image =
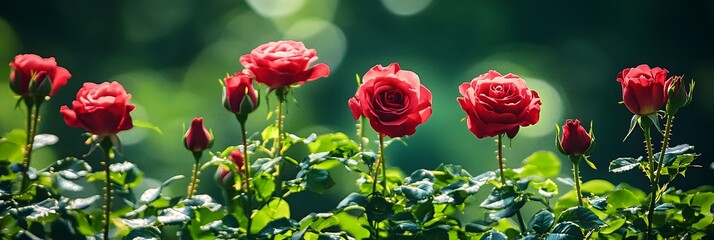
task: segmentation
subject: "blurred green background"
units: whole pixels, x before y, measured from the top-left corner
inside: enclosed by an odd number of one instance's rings
[[[712,133],[714,77],[714,2],[708,1],[497,1],[374,0],[370,1],[306,0],[234,0],[194,1],[190,0],[58,1],[34,1],[5,1],[0,9],[0,62],[8,63],[18,53],[35,53],[45,57],[53,56],[73,74],[70,82],[44,107],[40,132],[57,134],[61,141],[52,148],[39,151],[32,166],[41,168],[57,158],[82,155],[87,152],[82,130],[66,127],[59,113],[59,106],[70,104],[83,82],[120,81],[133,96],[134,119],[150,122],[162,128],[164,135],[138,128],[121,134],[127,157],[145,171],[145,183],[141,188],[151,187],[176,174],[190,175],[192,156],[181,144],[183,127],[195,116],[203,116],[216,135],[215,151],[240,143],[239,128],[233,116],[222,107],[219,78],[242,69],[237,58],[262,43],[283,39],[303,40],[308,47],[317,49],[321,61],[331,66],[331,75],[295,90],[298,104],[290,103],[285,130],[301,136],[338,131],[354,136],[354,123],[346,103],[356,89],[354,74],[363,75],[372,65],[399,62],[402,68],[416,72],[433,94],[433,116],[406,140],[409,146],[394,144],[387,151],[388,163],[408,173],[420,168],[434,168],[441,163],[460,164],[474,174],[497,168],[494,139],[477,139],[467,130],[463,113],[456,101],[457,85],[491,69],[519,74],[541,95],[543,104],[540,123],[523,129],[505,152],[509,166],[517,167],[522,159],[537,150],[557,151],[553,144],[555,123],[563,124],[565,118],[578,118],[586,122],[594,121],[598,143],[591,157],[599,170],[583,170],[583,180],[602,178],[618,183],[625,181],[640,188],[647,186],[645,176],[636,170],[621,175],[606,172],[609,161],[620,156],[639,156],[644,154],[641,132],[636,132],[622,144],[632,114],[619,102],[621,98],[620,86],[615,79],[618,71],[644,63],[669,69],[671,73],[697,79],[694,104],[680,112],[675,122],[672,144],[691,143],[703,156],[696,161],[702,167],[692,169],[674,185],[687,189],[704,184],[712,184]],[[324,196],[308,193],[291,195],[293,217],[299,219],[309,212],[329,210],[355,186],[356,174],[334,172],[338,185]],[[16,99],[8,87],[0,87],[0,132],[24,127],[25,111],[13,108]],[[265,101],[249,120],[249,131],[259,131],[273,121],[265,119],[269,105]],[[210,193],[220,198],[220,189],[212,184],[213,168],[203,172],[199,193]],[[170,189],[175,195],[184,194],[188,179]],[[563,164],[562,177],[570,176],[570,165],[565,158]],[[77,194],[83,197],[97,192],[97,187]],[[98,154],[87,157],[98,169]],[[0,67],[0,76],[9,76],[9,67]],[[8,78],[0,78],[2,86],[7,86]],[[563,194],[569,187],[561,186]],[[272,97],[270,107],[276,107]]]

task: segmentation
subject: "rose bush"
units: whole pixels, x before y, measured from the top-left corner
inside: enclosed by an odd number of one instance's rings
[[[521,126],[525,126],[532,125],[538,122],[539,118],[541,102],[537,92],[528,88],[525,81],[517,75],[510,73],[504,76],[496,71],[491,70],[487,73],[481,75],[475,78],[470,82],[464,83],[459,86],[459,91],[462,97],[456,98],[461,107],[466,113],[467,124],[470,131],[478,138],[492,137],[506,133],[509,138],[514,138]]]
[[[12,69],[10,76],[10,85],[12,90],[17,94],[24,97],[36,96],[41,97],[48,96],[52,96],[56,93],[58,89],[66,84],[71,75],[68,70],[62,67],[58,66],[54,57],[44,58],[34,54],[21,54],[14,57],[14,61],[9,64]],[[47,89],[43,89],[43,83],[47,85]],[[49,83],[44,82],[49,81]]]
[[[622,98],[625,105],[633,114],[640,115],[648,115],[656,112],[668,101],[667,88],[670,84],[671,80],[667,79],[668,70],[659,67],[651,68],[645,63],[634,68],[627,68],[621,71],[617,77],[617,81],[621,83],[622,91]]]
[[[354,97],[349,99],[348,103],[353,117],[357,120],[361,116],[367,117],[372,128],[381,134],[391,137],[401,137],[414,134],[417,126],[425,122],[432,115],[432,96],[430,91],[420,83],[420,79],[414,72],[400,69],[399,64],[393,63],[388,66],[377,65],[372,68],[363,76],[361,84]]]
[[[295,84],[303,84],[306,82],[315,80],[322,77],[327,77],[330,72],[328,65],[321,63],[310,66],[318,60],[316,49],[309,49],[301,42],[289,41],[280,41],[263,44],[252,50],[250,54],[247,54],[240,57],[240,62],[245,68],[244,73],[253,78],[258,82],[264,84],[273,89],[289,86]]]
[[[127,103],[132,96],[125,91],[122,85],[117,82],[105,82],[100,84],[90,83],[84,83],[83,87],[77,92],[76,99],[72,103],[72,110],[65,105],[60,108],[60,112],[64,118],[64,120],[69,127],[83,128],[88,132],[100,136],[112,135],[125,130],[131,129],[133,124],[130,112],[135,109],[135,105]]]

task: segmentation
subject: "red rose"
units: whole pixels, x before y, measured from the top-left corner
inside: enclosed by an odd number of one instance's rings
[[[211,146],[213,142],[213,136],[204,126],[202,117],[197,117],[192,120],[190,127],[184,136],[184,144],[187,149],[193,152],[200,152],[205,150]]]
[[[238,115],[246,115],[257,109],[259,102],[258,95],[258,91],[254,89],[250,78],[242,73],[237,73],[233,76],[225,77],[224,82],[225,86],[223,91],[223,104],[226,109]]]
[[[417,126],[425,122],[431,115],[432,96],[430,91],[420,83],[419,77],[413,72],[400,69],[398,63],[393,63],[385,68],[381,65],[377,65],[369,70],[362,78],[363,82],[352,99],[347,102],[356,121],[361,116],[367,116],[373,129],[381,134],[391,137],[401,137],[414,134]]]
[[[132,95],[126,93],[122,85],[116,82],[105,82],[100,84],[90,83],[84,83],[83,87],[79,90],[76,96],[76,100],[72,102],[72,110],[66,106],[62,106],[60,111],[64,118],[64,120],[68,126],[78,128],[80,127],[93,134],[101,136],[113,135],[121,131],[131,129],[133,126],[131,116],[128,114],[136,107],[132,104],[127,104]]]
[[[309,66],[318,60],[316,49],[307,49],[303,43],[288,40],[286,41],[270,42],[259,46],[251,51],[251,53],[240,57],[240,63],[246,68],[243,72],[252,77],[258,82],[267,85],[272,89],[289,86],[295,84],[304,84],[305,82],[328,76],[330,72],[329,67],[323,63],[318,64],[313,67]]]
[[[562,128],[563,132],[560,141],[560,147],[563,154],[571,156],[581,155],[585,153],[590,147],[592,141],[592,137],[583,127],[578,119],[573,120],[571,119],[567,119],[565,124]]]
[[[463,97],[458,97],[457,100],[467,115],[467,124],[469,129],[476,137],[480,138],[491,137],[507,133],[509,138],[514,138],[518,131],[520,126],[526,126],[535,124],[539,121],[539,117],[541,102],[537,92],[528,88],[524,80],[518,76],[510,73],[504,76],[493,70],[481,75],[469,82],[464,83],[459,86],[459,91]]]
[[[14,61],[9,64],[12,69],[10,76],[10,86],[15,93],[24,97],[34,96],[38,97],[53,96],[59,88],[65,85],[71,76],[67,69],[59,66],[58,67],[54,57],[44,58],[34,54],[22,54],[15,56]],[[50,82],[45,83],[46,79]]]
[[[646,64],[642,64],[635,68],[626,68],[618,74],[617,81],[621,83],[623,100],[627,108],[633,113],[639,115],[648,115],[657,112],[667,101],[668,96],[666,87],[670,85],[669,80],[665,81],[667,78],[668,70],[657,67],[652,69]]]

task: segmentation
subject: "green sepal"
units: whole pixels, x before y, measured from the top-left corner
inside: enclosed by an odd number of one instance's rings
[[[556,123],[555,125],[556,129],[555,144],[558,150],[564,155],[568,155],[564,150],[561,145],[560,139],[561,135],[560,129],[561,129],[559,125]]]
[[[633,117],[631,119],[629,129],[626,135],[623,140],[624,143],[626,140],[630,135],[633,131],[636,125],[639,121],[640,117],[639,115],[633,115]]]

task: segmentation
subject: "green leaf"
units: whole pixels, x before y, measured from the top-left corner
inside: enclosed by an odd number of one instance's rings
[[[642,161],[642,157],[638,157],[637,159],[630,157],[623,157],[612,160],[609,166],[609,171],[612,172],[616,173],[628,171],[635,168],[639,166],[640,162]]]
[[[155,240],[161,239],[161,233],[159,229],[155,227],[151,226],[143,226],[145,227],[133,228],[132,228],[128,235],[123,238],[126,239],[141,239],[139,240],[157,239]]]
[[[537,189],[539,194],[547,198],[552,198],[553,196],[558,194],[558,189],[557,184],[550,179],[546,179],[545,181],[532,181],[531,184]]]
[[[269,174],[264,172],[251,179],[252,185],[256,194],[256,198],[260,201],[264,201],[271,197],[276,189],[275,181],[273,176]]]
[[[98,195],[93,195],[93,196],[86,198],[79,198],[71,200],[68,208],[70,209],[81,210],[85,209],[95,202],[96,200],[100,198],[100,196]]]
[[[279,129],[274,125],[269,125],[262,131],[261,136],[263,141],[267,141],[273,139],[277,139],[279,134]]]
[[[434,184],[435,178],[432,172],[423,169],[419,169],[410,175],[409,177],[405,178],[405,185],[396,188],[393,190],[397,193],[402,194],[408,199],[412,201],[422,202],[426,200],[433,194],[434,190]]]
[[[163,134],[162,130],[158,127],[148,122],[139,120],[133,120],[133,122],[132,122],[135,127],[143,128],[152,130],[160,134]]]
[[[157,217],[157,219],[161,224],[166,225],[173,225],[182,224],[192,219],[191,218],[191,217],[187,215],[182,212],[172,208],[168,208],[163,211],[162,211],[161,215]]]
[[[507,206],[507,207],[497,212],[489,214],[489,218],[493,220],[499,220],[499,219],[511,217],[517,213],[526,202],[526,200],[519,200],[512,202],[514,203]]]
[[[499,188],[494,188],[490,194],[486,199],[480,206],[487,209],[492,210],[496,210],[505,208],[513,203],[518,194],[516,193],[515,189],[511,186],[506,186]]]
[[[596,215],[590,210],[584,207],[577,206],[565,210],[561,214],[558,219],[558,223],[569,222],[573,222],[587,230],[598,229],[606,224]]]
[[[89,164],[82,160],[75,158],[65,158],[57,161],[48,167],[48,171],[59,174],[63,178],[70,180],[75,180],[88,175],[92,170]]]
[[[691,204],[693,206],[698,206],[701,208],[700,212],[704,214],[708,214],[711,213],[712,207],[714,203],[714,193],[710,192],[700,192],[695,194],[693,198]]]
[[[330,189],[331,187],[335,185],[335,182],[330,175],[328,171],[320,169],[309,169],[305,175],[306,182],[305,183],[305,187],[306,189],[320,194],[324,194],[326,190]]]
[[[57,200],[53,199],[46,199],[41,202],[34,204],[14,209],[11,209],[11,214],[15,216],[19,219],[21,218],[30,221],[50,221],[55,219],[59,217],[57,204],[58,204]]]
[[[481,237],[480,240],[507,240],[508,238],[506,235],[496,230],[494,230],[492,229]]]
[[[619,218],[621,219],[617,219],[611,220],[607,222],[607,226],[600,229],[599,232],[599,233],[606,234],[610,234],[616,231],[625,224],[626,220],[625,218]]]
[[[555,215],[551,212],[544,209],[536,213],[531,219],[528,224],[528,227],[534,231],[539,234],[543,234],[547,232],[553,225],[555,221]]]
[[[34,149],[38,149],[46,146],[50,146],[56,144],[59,140],[59,139],[56,135],[50,134],[38,134],[34,136],[34,140],[32,148]]]
[[[160,197],[160,194],[164,187],[177,180],[183,179],[185,177],[182,175],[178,175],[170,178],[165,181],[159,186],[155,188],[151,188],[146,190],[141,196],[140,199],[140,203],[144,203],[147,204],[152,202],[156,200]]]
[[[681,144],[676,146],[667,148],[665,151],[664,159],[663,163],[667,166],[673,161],[674,161],[677,156],[687,153],[689,151],[694,149],[694,146],[692,146],[688,144]],[[660,156],[660,152],[658,152],[654,154],[654,160],[659,161]]]
[[[634,206],[639,206],[640,204],[637,197],[631,192],[625,189],[619,189],[607,195],[607,203],[612,206],[616,209],[621,209],[628,208]]]
[[[281,218],[272,221],[265,226],[258,234],[264,239],[271,239],[272,236],[288,233],[290,231],[295,231],[300,226],[295,220],[287,218]]]
[[[547,235],[546,240],[580,240],[584,239],[583,233],[579,226],[572,222],[559,222],[555,227],[551,233]]]
[[[539,176],[545,178],[557,177],[560,173],[561,169],[561,161],[558,156],[554,153],[549,151],[539,151],[532,154],[523,161],[524,166],[522,172],[518,175],[523,177],[528,176]]]
[[[250,231],[254,233],[258,232],[266,226],[270,222],[276,219],[283,218],[290,218],[290,208],[288,204],[284,199],[278,198],[273,198],[264,206],[255,213],[252,226]]]

